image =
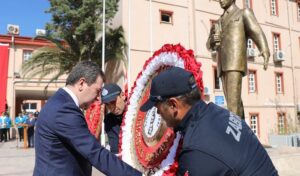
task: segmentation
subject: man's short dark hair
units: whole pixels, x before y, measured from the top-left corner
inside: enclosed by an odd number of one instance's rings
[[[68,77],[66,81],[66,85],[74,85],[81,77],[85,78],[88,85],[90,85],[96,82],[97,78],[100,75],[102,77],[103,81],[105,81],[105,77],[103,72],[100,67],[95,62],[89,61],[81,61],[73,68]]]

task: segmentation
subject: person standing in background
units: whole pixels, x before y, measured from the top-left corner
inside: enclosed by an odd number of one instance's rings
[[[34,113],[34,116],[37,120],[39,113],[39,111],[37,109]]]
[[[19,136],[19,140],[20,142],[23,141],[24,137],[23,131],[24,129],[22,128],[24,127],[19,125],[24,123],[24,120],[22,116],[22,113],[19,113],[17,117],[15,119],[15,124],[17,127]]]
[[[34,133],[35,129],[36,119],[33,114],[33,113],[30,112],[28,115],[29,118],[25,121],[26,122],[24,123],[28,125],[28,147],[33,148],[34,146]]]
[[[1,133],[0,137],[0,141],[2,141],[7,142],[7,141],[9,138],[9,130],[11,125],[11,121],[9,117],[7,112],[3,112],[1,117],[0,118],[0,131],[1,129],[0,135]]]
[[[6,125],[4,119],[4,112],[2,112],[0,118],[0,142],[4,141],[6,134],[7,133],[3,133],[6,131]]]
[[[25,111],[22,112],[23,121],[25,122],[29,117],[28,118],[28,113]]]

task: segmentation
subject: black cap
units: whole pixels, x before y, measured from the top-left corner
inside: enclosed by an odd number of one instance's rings
[[[101,97],[103,103],[108,103],[114,100],[119,96],[122,91],[120,87],[116,84],[112,83],[108,84],[105,84],[105,85],[102,90]]]
[[[171,67],[167,69],[158,74],[152,81],[151,86],[149,99],[140,107],[140,110],[145,112],[152,108],[157,102],[162,101],[163,101],[168,98],[178,96],[189,92],[194,89],[197,85],[196,83],[192,83],[192,86],[189,80],[193,75],[193,74],[179,67]]]

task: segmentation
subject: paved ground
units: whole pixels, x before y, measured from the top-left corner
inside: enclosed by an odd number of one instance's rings
[[[26,176],[32,175],[33,168],[34,164],[34,149],[23,149],[21,148],[21,144],[16,142],[17,141],[11,141],[4,143],[5,142],[0,143],[0,175],[3,176],[15,176],[19,175]]]
[[[17,140],[12,140],[8,142],[3,143],[5,142],[0,143],[0,176],[32,176],[34,165],[35,156],[35,152],[33,148],[24,149],[23,147],[23,143],[18,143]],[[93,168],[93,176],[103,176],[105,175],[101,173],[97,170]]]
[[[277,148],[272,148],[267,150],[275,166],[279,172],[279,175],[282,176],[300,176],[300,147],[279,147]]]
[[[0,143],[0,176],[31,176],[33,171],[34,163],[34,158],[35,156],[34,149],[30,148],[31,149],[25,149],[21,147],[24,144],[18,144],[16,140],[12,140],[5,143]],[[282,147],[278,148],[272,148],[267,150],[271,157],[273,162],[278,170],[280,176],[300,176],[300,148]],[[93,168],[93,176],[104,176],[100,172]]]

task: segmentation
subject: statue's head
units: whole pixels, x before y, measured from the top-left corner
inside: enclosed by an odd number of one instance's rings
[[[219,1],[221,8],[223,8],[225,10],[231,6],[231,5],[235,3],[235,0],[219,0]]]

